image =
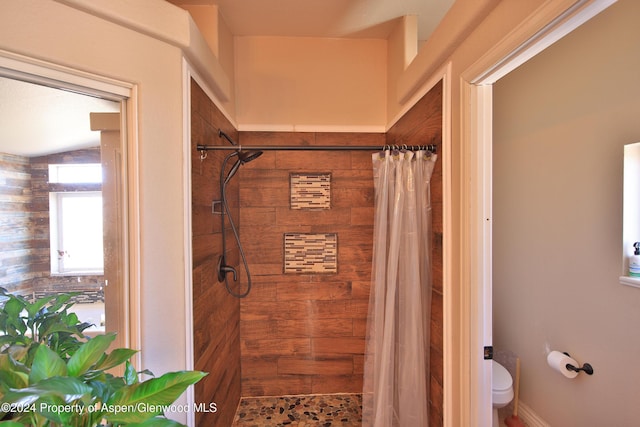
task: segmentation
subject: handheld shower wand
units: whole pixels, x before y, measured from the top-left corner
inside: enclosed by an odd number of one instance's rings
[[[244,298],[249,294],[252,285],[250,273],[245,254],[241,244],[238,232],[231,215],[226,196],[226,186],[231,179],[237,172],[240,166],[259,157],[263,153],[259,151],[250,151],[244,152],[239,150],[233,152],[226,156],[223,162],[220,175],[220,180],[221,202],[223,206],[223,211],[221,214],[222,236],[222,254],[219,258],[218,263],[218,282],[224,282],[227,290],[232,296],[239,298]],[[225,256],[226,252],[225,223],[224,216],[228,216],[229,222],[235,238],[237,242],[239,251],[244,265],[247,276],[247,289],[241,293],[236,293],[231,288],[227,276],[228,273],[232,273],[234,282],[238,282],[238,275],[236,269],[232,266],[226,264]],[[227,162],[233,157],[239,157],[234,164],[225,178],[224,174]],[[220,136],[225,138],[232,142],[227,135],[220,131]]]

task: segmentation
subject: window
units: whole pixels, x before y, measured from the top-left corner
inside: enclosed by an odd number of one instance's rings
[[[52,183],[68,184],[89,183],[102,183],[102,169],[100,164],[92,163],[85,164],[49,164],[49,182]]]
[[[104,268],[103,233],[103,216],[102,191],[58,191],[49,193],[51,265],[52,274],[70,275],[85,274],[103,274]],[[64,165],[49,165],[49,182],[63,184],[83,184],[101,182],[101,164],[66,164]]]
[[[634,253],[634,243],[640,240],[640,197],[638,196],[640,189],[640,143],[633,143],[624,146],[624,172],[623,177],[624,181],[623,200],[623,260],[622,275],[620,278],[620,283],[626,285],[640,288],[640,278],[636,277],[630,277],[629,270],[629,262],[630,258]]]

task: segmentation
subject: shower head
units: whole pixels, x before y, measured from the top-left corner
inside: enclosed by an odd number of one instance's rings
[[[244,164],[256,159],[257,158],[263,154],[263,152],[261,151],[239,151],[238,154],[239,161],[241,161],[243,165]]]
[[[234,156],[238,156],[238,160],[235,162],[224,181],[224,185],[226,185],[236,173],[240,166],[253,160],[254,160],[264,153],[261,151],[243,151],[239,150],[241,151],[236,151],[228,155],[224,163],[226,164],[227,160]]]

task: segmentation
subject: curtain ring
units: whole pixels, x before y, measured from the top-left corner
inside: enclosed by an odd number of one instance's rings
[[[200,160],[201,162],[205,159],[207,158],[207,154],[206,150],[201,150],[200,153]]]

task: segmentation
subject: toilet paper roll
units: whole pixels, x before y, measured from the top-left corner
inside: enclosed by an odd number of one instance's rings
[[[576,377],[579,373],[568,369],[565,365],[570,364],[575,367],[579,366],[576,360],[559,351],[551,351],[547,357],[547,362],[549,366],[566,377],[571,379]]]

